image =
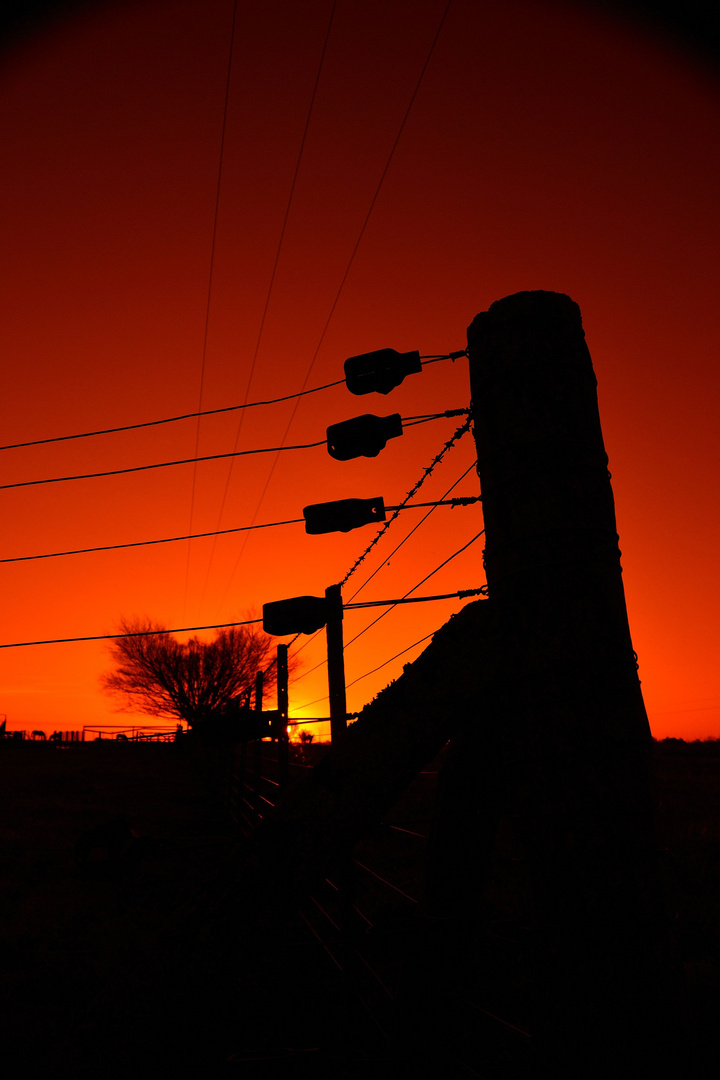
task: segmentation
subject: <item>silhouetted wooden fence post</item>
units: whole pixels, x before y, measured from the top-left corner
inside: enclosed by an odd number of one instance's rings
[[[288,784],[289,758],[288,713],[289,707],[288,684],[288,644],[278,644],[277,649],[277,706],[279,715],[278,720],[278,764],[280,789],[285,790]]]
[[[347,726],[347,718],[343,642],[343,607],[340,585],[333,585],[326,588],[325,593],[328,615],[326,625],[329,697],[331,729],[331,742],[335,745],[345,737]]]
[[[253,821],[257,821],[260,816],[260,799],[258,794],[261,774],[262,744],[261,739],[254,739],[253,744]],[[261,713],[263,706],[263,697],[264,675],[263,671],[258,671],[256,675],[255,696],[255,712]]]
[[[674,1003],[652,822],[653,806],[649,781],[650,736],[627,619],[612,491],[599,418],[595,378],[578,307],[568,296],[543,291],[507,296],[476,317],[468,330],[471,389],[486,533],[485,563],[490,607],[494,608],[507,661],[492,698],[504,741],[505,791],[531,871],[534,911],[534,968],[539,1026],[554,1055],[576,1075],[594,1076],[599,1063],[616,1063],[627,1076],[660,1060],[670,1045]]]

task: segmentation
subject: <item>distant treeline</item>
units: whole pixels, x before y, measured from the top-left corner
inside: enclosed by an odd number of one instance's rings
[[[715,756],[720,755],[720,739],[714,738],[698,739],[687,742],[680,738],[669,737],[661,740],[653,739],[655,746],[660,753],[668,753],[698,756]]]

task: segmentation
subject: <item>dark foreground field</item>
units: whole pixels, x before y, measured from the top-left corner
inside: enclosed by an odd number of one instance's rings
[[[109,1077],[147,1069],[157,1075],[252,1076],[380,1076],[377,1066],[354,1063],[337,1043],[341,1021],[336,973],[321,947],[304,941],[301,923],[276,932],[270,941],[244,941],[233,925],[227,887],[238,845],[235,828],[214,799],[194,756],[181,746],[108,742],[59,747],[15,742],[0,744],[0,1011],[5,1075],[21,1077],[45,1071],[51,1075]],[[658,826],[669,906],[687,976],[694,1040],[713,1052],[720,1002],[720,760],[717,747],[663,744],[655,747],[659,803]],[[87,830],[125,813],[139,838],[114,868],[77,857],[76,842]],[[271,1061],[269,1054],[290,1046],[304,1052]]]
[[[204,888],[217,878],[234,847],[233,832],[219,808],[207,796],[191,761],[176,752],[174,745],[97,743],[58,748],[39,744],[0,744],[0,782],[2,786],[0,927],[3,1045],[19,1077],[31,1066],[47,1066],[54,1075],[72,1075],[87,1066],[98,1076],[113,1075],[121,1063],[157,1054],[170,1061],[175,1046],[189,1053],[199,1048],[207,996],[203,977],[192,956],[193,914],[202,901]],[[108,872],[101,863],[78,866],[74,849],[78,836],[124,812],[144,843],[139,858]]]
[[[147,1070],[162,1076],[289,1076],[284,1061],[272,1058],[289,1044],[303,1048],[315,1076],[344,1067],[335,1053],[335,976],[319,948],[303,948],[304,928],[291,926],[263,941],[244,939],[233,924],[233,906],[227,890],[238,848],[237,830],[213,795],[212,777],[193,752],[174,744],[95,742],[56,748],[45,743],[0,742],[0,992],[1,1057],[4,1076],[123,1076]],[[76,849],[78,837],[124,813],[139,839],[113,867],[90,857],[83,866]]]

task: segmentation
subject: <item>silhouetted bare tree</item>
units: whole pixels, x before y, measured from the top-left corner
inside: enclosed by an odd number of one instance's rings
[[[157,717],[184,720],[191,726],[228,708],[233,700],[251,690],[255,684],[256,672],[265,671],[264,690],[272,690],[276,681],[274,640],[255,626],[241,626],[219,629],[211,642],[193,638],[183,643],[148,619],[121,620],[118,634],[109,647],[116,669],[101,678],[102,686],[107,692],[120,698],[122,711],[138,711]]]

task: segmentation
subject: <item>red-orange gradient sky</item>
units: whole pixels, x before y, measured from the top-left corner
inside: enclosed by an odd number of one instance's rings
[[[579,303],[599,384],[600,408],[615,494],[629,616],[653,733],[693,738],[720,735],[718,508],[718,202],[720,94],[716,75],[678,47],[596,7],[550,2],[453,0],[353,260],[352,255],[447,3],[441,0],[337,0],[264,324],[263,314],[332,6],[331,0],[248,0],[238,3],[209,305],[210,268],[233,1],[147,2],[92,5],[15,43],[2,57],[2,337],[1,444],[135,423],[289,393],[339,379],[346,356],[385,346],[431,354],[464,348],[466,325],[497,298],[526,288],[565,291]],[[200,464],[106,478],[2,490],[2,559],[166,537],[299,517],[304,504],[356,496],[400,501],[458,424],[448,419],[408,429],[376,459],[335,463],[322,448]],[[172,628],[227,622],[260,613],[263,602],[322,590],[340,579],[373,536],[373,528],[315,538],[292,524],[256,533],[0,565],[0,644],[111,633],[122,616],[147,616]],[[98,686],[109,659],[103,642],[0,649],[0,710],[11,728],[63,729],[141,719],[117,714]],[[188,421],[139,431],[1,452],[3,484],[195,456],[198,423]],[[380,566],[358,600],[400,597],[482,529],[481,509],[438,509],[388,563],[389,554],[422,514],[406,512],[347,585],[346,599]],[[342,386],[301,400],[287,434],[290,444],[323,440],[327,425],[364,412],[410,416],[469,404],[466,361],[431,365],[388,397],[353,398]],[[420,652],[421,644],[363,679],[364,675],[444,623],[463,600],[399,606],[345,650],[349,708],[356,711]],[[238,412],[205,419],[198,430],[201,455],[281,443],[293,412],[293,402],[247,412],[238,437]],[[322,634],[305,648],[290,700],[294,716],[327,715]],[[433,595],[483,584],[481,539],[417,590]],[[472,465],[474,446],[467,435],[433,474],[418,498],[438,498]],[[346,613],[346,642],[378,616],[373,610]],[[453,494],[477,494],[473,471]]]

